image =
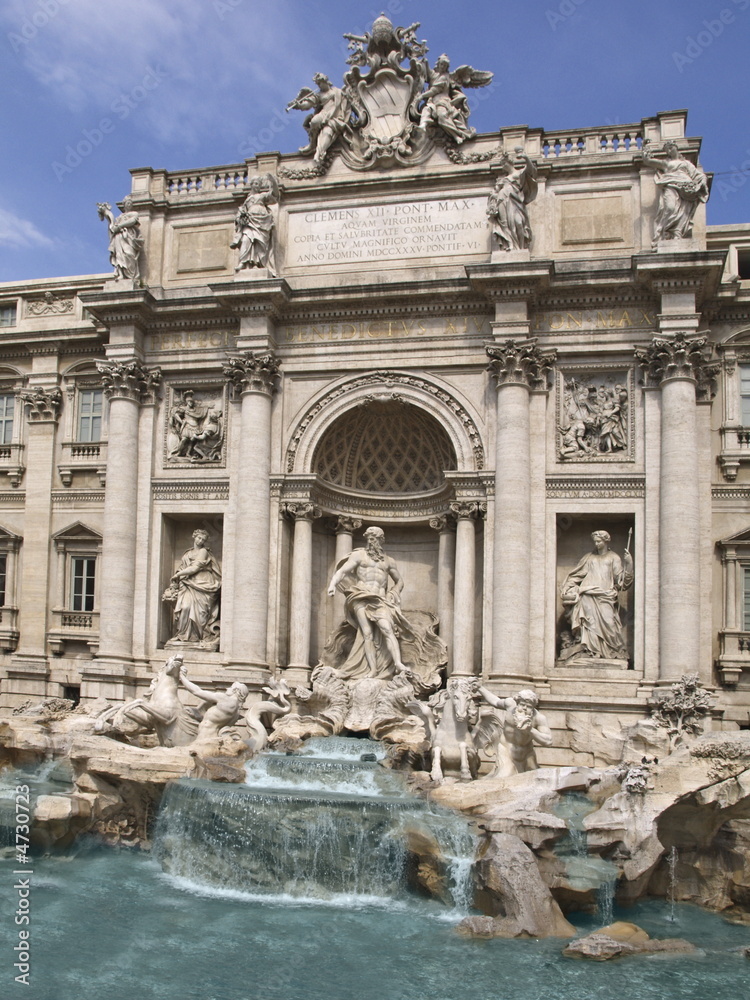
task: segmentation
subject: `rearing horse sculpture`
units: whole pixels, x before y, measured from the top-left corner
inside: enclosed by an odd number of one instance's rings
[[[454,676],[448,680],[447,687],[433,695],[428,703],[433,713],[430,736],[432,747],[432,762],[431,779],[437,783],[443,780],[444,774],[457,773],[461,780],[469,781],[476,777],[479,760],[473,737],[473,729],[477,724],[479,716],[478,703],[481,699],[478,677]],[[435,725],[434,716],[439,720]]]

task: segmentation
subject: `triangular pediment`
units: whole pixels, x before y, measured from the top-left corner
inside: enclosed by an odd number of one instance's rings
[[[102,535],[98,532],[79,521],[53,534],[52,538],[56,541],[60,541],[67,540],[71,541],[76,540],[89,540],[101,543]]]
[[[750,527],[749,527],[733,535],[720,540],[717,544],[723,547],[743,543],[750,544]]]

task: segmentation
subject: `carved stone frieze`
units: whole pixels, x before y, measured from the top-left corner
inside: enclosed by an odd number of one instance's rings
[[[721,369],[720,364],[711,362],[712,349],[707,337],[689,337],[681,332],[671,337],[654,337],[650,345],[645,349],[636,349],[635,355],[644,370],[644,384],[648,387],[657,386],[670,379],[690,379],[696,382],[696,391],[699,398],[713,398],[715,380]]]
[[[36,388],[19,392],[20,399],[29,407],[29,419],[33,422],[57,422],[62,402],[62,391],[56,387],[47,388],[37,387]]]
[[[110,399],[130,399],[139,403],[153,401],[163,375],[159,367],[148,368],[135,358],[127,362],[119,361],[111,361],[97,362],[97,368],[101,375],[105,396]]]
[[[548,389],[550,373],[556,357],[556,351],[543,351],[538,347],[535,339],[520,341],[510,339],[501,344],[486,344],[485,349],[490,361],[487,369],[494,378],[498,389],[507,384],[515,384],[524,385],[531,389]]]
[[[44,293],[43,298],[26,300],[25,307],[26,316],[64,315],[74,312],[74,297],[58,297],[53,293],[49,291]]]
[[[168,466],[205,465],[223,465],[225,461],[225,410],[223,389],[216,387],[200,389],[196,386],[182,389],[170,385],[165,417],[165,458]]]
[[[572,365],[559,373],[557,388],[557,453],[560,460],[567,463],[634,460],[633,406],[633,373],[622,369],[605,371]]]
[[[404,386],[428,393],[450,409],[463,425],[472,445],[477,469],[484,469],[484,450],[478,428],[467,411],[450,393],[423,379],[402,373],[385,371],[375,371],[340,385],[326,394],[308,410],[296,427],[287,450],[286,468],[288,472],[293,472],[298,448],[304,434],[314,419],[334,401],[347,394],[358,390],[365,386],[382,387],[383,390],[396,386]]]
[[[259,392],[270,396],[277,389],[280,376],[280,362],[272,352],[261,354],[247,352],[242,355],[230,358],[223,365],[224,376],[231,385],[238,396],[246,392]]]
[[[604,477],[598,476],[589,478],[548,477],[546,481],[546,494],[548,498],[563,499],[575,499],[596,498],[603,499],[626,498],[643,498],[645,494],[645,478],[634,478]]]

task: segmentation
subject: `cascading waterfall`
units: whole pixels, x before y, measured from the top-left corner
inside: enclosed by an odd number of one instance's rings
[[[567,879],[572,888],[582,891],[596,889],[598,918],[604,926],[614,920],[614,902],[619,871],[613,863],[602,858],[588,853],[587,835],[584,824],[585,816],[596,809],[596,805],[584,794],[572,792],[564,795],[554,810],[555,814],[565,819],[568,831],[567,844],[563,841],[557,848],[557,855],[565,861]]]
[[[471,903],[474,839],[465,820],[408,792],[401,776],[362,756],[383,755],[366,741],[352,739],[330,749],[331,757],[321,757],[320,741],[313,741],[308,753],[289,756],[267,754],[248,765],[245,785],[224,785],[187,778],[169,785],[165,793],[155,834],[154,853],[168,874],[215,887],[271,896],[322,899],[336,897],[407,898],[414,887],[411,873],[425,852],[433,858],[440,874],[441,896],[455,908],[468,909]]]

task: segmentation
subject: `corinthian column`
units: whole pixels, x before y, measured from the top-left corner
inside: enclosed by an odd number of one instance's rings
[[[312,547],[312,521],[322,516],[322,511],[310,502],[286,502],[281,505],[282,513],[294,520],[294,532],[291,574],[289,655],[289,667],[307,670],[309,666],[311,629]]]
[[[49,541],[52,512],[52,478],[54,470],[55,430],[62,397],[59,389],[38,387],[19,395],[28,408],[29,434],[26,449],[26,506],[25,513],[22,568],[18,598],[20,642],[17,657],[26,662],[24,672],[29,674],[29,682],[34,672],[33,661],[37,661],[39,673],[39,687],[29,683],[25,690],[44,697],[44,682],[47,672],[46,666],[47,594],[49,582]],[[12,671],[18,681],[18,669]]]
[[[453,622],[454,618],[453,599],[453,578],[456,554],[456,523],[453,518],[443,514],[430,520],[430,527],[439,532],[437,598],[437,611],[439,622],[439,633],[448,650],[448,665],[453,664]]]
[[[700,666],[700,629],[701,607],[700,578],[700,500],[696,414],[696,391],[706,391],[719,367],[709,364],[710,348],[704,337],[689,338],[679,333],[672,337],[654,338],[647,350],[636,350],[636,357],[643,366],[647,385],[660,386],[662,399],[660,436],[661,448],[659,519],[659,603],[660,607],[659,672],[660,680],[673,681],[683,674],[698,673]]]
[[[109,426],[107,460],[107,478],[104,507],[100,589],[100,639],[98,659],[126,662],[133,658],[133,623],[137,540],[135,534],[138,468],[138,429],[140,405],[156,390],[162,378],[159,368],[147,369],[136,359],[128,361],[97,362],[105,393],[109,401]]]
[[[519,342],[511,339],[501,344],[486,346],[490,362],[488,369],[495,380],[497,392],[495,477],[495,509],[493,575],[493,638],[492,671],[494,676],[527,676],[529,672],[531,511],[530,394],[532,390],[547,390],[549,371],[556,355],[554,351],[542,352],[534,340]]]
[[[471,675],[475,672],[475,620],[476,594],[475,589],[476,543],[475,520],[487,507],[479,502],[462,500],[450,503],[450,509],[456,520],[455,576],[454,591],[453,644],[452,674]]]
[[[338,515],[336,523],[336,535],[334,569],[353,551],[353,533],[361,528],[362,520],[342,515]],[[333,601],[334,626],[339,624],[345,617],[344,611],[345,597],[337,588]]]
[[[232,358],[223,366],[225,376],[241,399],[241,419],[236,501],[236,552],[234,578],[232,646],[229,657],[233,662],[258,666],[267,666],[267,634],[270,548],[270,513],[271,415],[272,397],[279,379],[279,362],[272,353],[256,354],[248,352],[238,357]]]

